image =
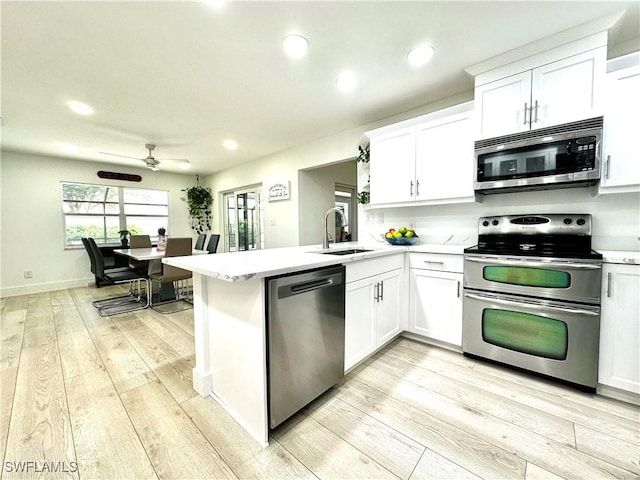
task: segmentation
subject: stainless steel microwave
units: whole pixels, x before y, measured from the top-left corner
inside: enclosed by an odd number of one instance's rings
[[[576,187],[595,184],[600,178],[601,152],[603,117],[597,117],[588,120],[523,132],[511,135],[475,141],[475,175],[474,188],[477,193],[485,194],[557,188]]]

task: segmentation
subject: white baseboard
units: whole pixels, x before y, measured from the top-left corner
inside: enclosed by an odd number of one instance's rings
[[[40,293],[71,288],[85,287],[89,284],[93,284],[95,280],[94,277],[86,277],[86,278],[34,284],[0,288],[0,298]]]

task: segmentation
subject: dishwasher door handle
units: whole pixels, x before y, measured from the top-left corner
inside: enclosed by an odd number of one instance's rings
[[[296,284],[290,286],[291,291],[295,294],[299,294],[330,286],[334,283],[332,277],[327,277],[329,278],[320,279],[302,283]]]

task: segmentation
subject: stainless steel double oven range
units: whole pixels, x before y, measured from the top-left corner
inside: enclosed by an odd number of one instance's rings
[[[478,246],[465,249],[464,262],[463,351],[467,355],[480,357],[565,381],[586,390],[594,391],[597,384],[600,315],[600,297],[602,266],[602,255],[591,250],[591,216],[584,214],[550,214],[544,215],[505,216],[483,217],[479,219]]]

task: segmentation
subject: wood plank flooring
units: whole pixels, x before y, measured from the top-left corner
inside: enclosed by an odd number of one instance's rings
[[[119,287],[95,288],[89,287],[0,299],[0,450],[2,479],[27,478],[129,479],[278,478],[473,479],[640,479],[640,408],[569,388],[562,385],[400,337],[351,372],[343,381],[272,432],[270,447],[263,449],[212,399],[200,397],[191,387],[191,370],[194,364],[193,309],[165,316],[150,309],[102,319],[91,305],[91,301],[123,293]]]

